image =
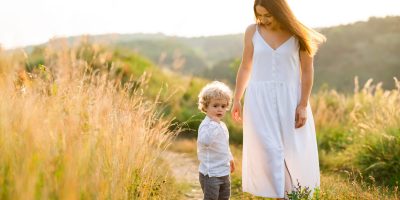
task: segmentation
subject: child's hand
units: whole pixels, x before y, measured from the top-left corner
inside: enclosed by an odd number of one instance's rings
[[[231,160],[230,163],[230,171],[232,174],[235,170],[235,165],[234,160]]]

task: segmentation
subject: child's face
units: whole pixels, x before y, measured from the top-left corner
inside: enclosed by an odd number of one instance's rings
[[[227,110],[228,103],[226,99],[211,99],[211,100],[206,109],[207,116],[216,120],[221,120],[224,116]]]

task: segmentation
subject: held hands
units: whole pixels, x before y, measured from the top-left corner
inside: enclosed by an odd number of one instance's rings
[[[234,160],[231,160],[230,163],[230,171],[232,174],[235,170],[235,165]]]
[[[242,115],[241,111],[242,107],[240,101],[241,100],[234,100],[233,105],[231,111],[232,118],[237,122],[241,122],[242,120]]]
[[[296,109],[295,118],[295,128],[299,128],[303,126],[305,123],[307,119],[307,115],[306,106],[302,105],[298,105]]]

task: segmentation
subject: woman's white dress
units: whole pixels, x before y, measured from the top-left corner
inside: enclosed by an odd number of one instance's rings
[[[245,95],[243,111],[243,152],[242,181],[243,191],[259,196],[274,198],[283,198],[285,194],[285,180],[285,169],[289,173],[291,182],[295,187],[299,183],[302,187],[306,186],[312,189],[319,186],[320,181],[319,164],[314,121],[311,109],[307,104],[307,121],[303,127],[295,129],[295,112],[301,96],[301,76],[298,40],[293,36],[276,49],[272,49],[261,36],[257,27],[252,39],[254,48],[252,73]]]

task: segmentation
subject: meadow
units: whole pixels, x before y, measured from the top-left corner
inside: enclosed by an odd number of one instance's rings
[[[192,138],[203,115],[196,108],[197,92],[208,80],[192,76],[180,75],[170,71],[156,68],[152,62],[134,52],[124,49],[115,49],[89,43],[84,38],[81,43],[72,46],[61,40],[52,41],[46,46],[29,53],[22,50],[8,51],[0,49],[0,199],[184,199],[181,186],[177,183],[161,154],[168,149],[191,153],[195,159],[195,142]],[[316,125],[321,169],[321,189],[316,199],[399,199],[400,163],[400,81],[393,79],[394,89],[383,89],[380,83],[374,83],[372,79],[362,84],[355,78],[353,92],[344,94],[330,88],[322,88],[314,92],[310,100]],[[232,175],[232,199],[258,199],[241,191],[241,127],[232,123],[229,114],[225,119],[231,133],[231,143],[238,170]]]
[[[374,84],[372,79],[360,86],[357,76],[354,80],[354,92],[350,94],[343,94],[328,88],[322,89],[312,95],[310,100],[316,125],[321,172],[321,185],[319,194],[312,199],[399,199],[400,164],[400,83],[396,78],[392,79],[397,89],[389,90],[381,89],[381,83]],[[263,199],[241,192],[241,158],[242,145],[233,143],[231,146],[235,159],[237,170],[232,176],[233,199]],[[179,140],[173,149],[179,152],[189,152],[194,158],[196,155],[195,140]],[[226,118],[230,118],[229,114]]]
[[[0,199],[160,199],[180,199],[174,180],[171,176],[166,164],[160,155],[170,143],[171,139],[175,137],[175,132],[170,130],[171,121],[162,117],[162,113],[158,112],[158,100],[145,97],[141,88],[137,86],[144,78],[122,85],[116,73],[93,69],[94,64],[84,59],[83,51],[68,47],[61,43],[56,42],[46,48],[45,61],[46,65],[37,65],[29,70],[29,57],[22,51],[10,52],[0,51],[0,195]],[[105,66],[107,53],[96,59],[97,66]]]

